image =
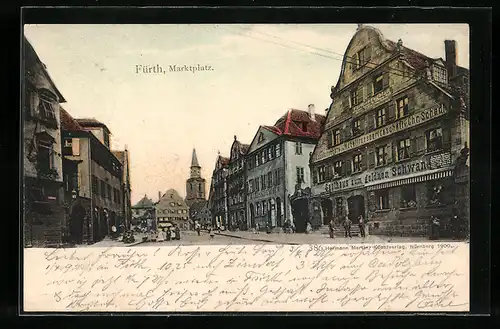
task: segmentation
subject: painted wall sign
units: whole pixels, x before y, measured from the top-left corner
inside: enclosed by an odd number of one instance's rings
[[[438,154],[429,156],[427,156],[418,160],[403,163],[378,169],[374,169],[346,178],[318,185],[312,186],[312,194],[334,193],[345,190],[359,188],[376,184],[382,182],[386,182],[417,175],[418,176],[429,173],[430,171],[451,166],[451,154],[448,152]]]
[[[443,104],[441,104],[432,108],[416,113],[405,118],[361,136],[348,141],[333,148],[329,149],[325,149],[316,157],[315,162],[350,150],[372,142],[390,135],[419,125],[448,113]]]
[[[393,92],[392,88],[388,88],[383,91],[380,92],[369,98],[353,109],[353,114],[355,115],[360,114],[360,113],[365,111],[365,109],[370,108],[374,108],[384,103],[389,101],[391,96]]]

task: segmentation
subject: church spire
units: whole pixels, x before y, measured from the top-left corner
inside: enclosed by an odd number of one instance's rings
[[[200,165],[199,165],[196,153],[196,150],[194,149],[193,148],[192,159],[191,167],[200,167]]]

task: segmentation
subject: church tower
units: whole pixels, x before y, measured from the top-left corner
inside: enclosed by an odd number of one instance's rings
[[[189,207],[194,203],[200,201],[206,201],[206,190],[205,186],[206,182],[204,178],[201,177],[201,166],[199,165],[195,149],[193,149],[191,165],[190,170],[190,176],[186,182],[186,202]]]

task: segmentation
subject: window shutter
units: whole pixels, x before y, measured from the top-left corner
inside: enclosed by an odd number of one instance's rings
[[[417,152],[418,154],[422,154],[425,150],[425,140],[424,136],[419,136],[416,138]]]
[[[414,93],[410,93],[408,96],[408,111],[409,113],[413,113],[416,109],[416,100],[415,95]]]
[[[80,139],[78,138],[73,138],[72,141],[72,155],[77,156],[81,155],[80,154],[80,143],[79,145]]]
[[[315,168],[313,168],[312,173],[312,178],[313,184],[317,184],[317,169]]]
[[[396,102],[394,101],[390,101],[387,108],[387,121],[388,123],[393,121],[395,118],[396,106]]]
[[[392,143],[389,143],[389,144],[385,146],[386,157],[387,163],[391,163],[393,160],[393,152]]]
[[[368,160],[367,153],[365,152],[361,154],[361,160],[362,166],[362,170],[364,170],[368,168]]]
[[[370,149],[368,152],[367,160],[368,164],[368,169],[374,168],[375,166],[375,153],[374,149]]]
[[[389,85],[389,72],[385,72],[387,73],[384,73],[383,80],[383,88],[387,88]]]
[[[369,132],[373,130],[375,126],[376,114],[374,113],[368,113],[365,117],[366,132]]]
[[[363,102],[364,98],[364,93],[365,95],[364,91],[365,87],[359,87],[357,91],[358,93],[358,98],[359,102]]]

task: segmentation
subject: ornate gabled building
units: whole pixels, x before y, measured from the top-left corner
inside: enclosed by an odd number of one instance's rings
[[[237,140],[237,136],[234,136],[234,141],[231,147],[227,178],[227,187],[228,219],[228,230],[246,230],[248,227],[246,217],[246,197],[245,188],[246,184],[245,169],[245,155],[249,148],[249,145],[243,144]]]
[[[311,209],[319,209],[311,215],[317,225],[326,224],[333,218],[340,220],[347,215],[356,223],[360,214],[371,223],[372,233],[383,233],[400,232],[411,235],[426,235],[430,215],[441,217],[444,232],[453,212],[458,212],[455,192],[454,167],[461,155],[467,148],[469,137],[468,104],[468,88],[457,88],[456,80],[467,82],[468,70],[457,65],[455,41],[445,41],[446,59],[431,58],[404,46],[402,40],[395,42],[385,39],[379,30],[372,27],[360,25],[346,49],[338,82],[331,92],[332,102],[328,113],[324,131],[314,151],[310,162],[313,183]],[[460,215],[465,223],[468,210],[462,210]]]
[[[183,199],[175,189],[168,189],[166,193],[160,196],[159,201],[155,205],[155,211],[157,224],[156,225],[157,229],[161,229],[176,225],[182,230],[190,230],[192,226],[189,220],[189,208]]]
[[[212,175],[209,203],[209,207],[212,217],[212,225],[215,227],[219,227],[227,229],[228,225],[228,214],[227,191],[227,183],[228,167],[230,160],[229,158],[221,156],[219,152],[217,157],[214,169]]]
[[[132,218],[131,222],[133,225],[137,225],[141,224],[151,229],[155,228],[156,223],[155,218],[155,206],[153,201],[147,195],[143,195],[145,196],[132,207]]]
[[[288,111],[272,126],[261,126],[256,133],[246,155],[247,205],[247,218],[248,226],[254,228],[258,223],[260,228],[264,228],[268,225],[273,228],[281,228],[286,221],[294,221],[298,232],[305,231],[308,215],[301,210],[305,209],[300,201],[293,206],[290,198],[296,189],[310,187],[309,158],[320,135],[326,116],[316,114],[314,105],[310,104],[307,111],[292,109]]]
[[[195,148],[193,149],[191,165],[190,170],[190,176],[186,183],[186,196],[185,201],[188,206],[201,201],[206,201],[206,183],[205,179],[201,177],[201,167],[198,161]]]

